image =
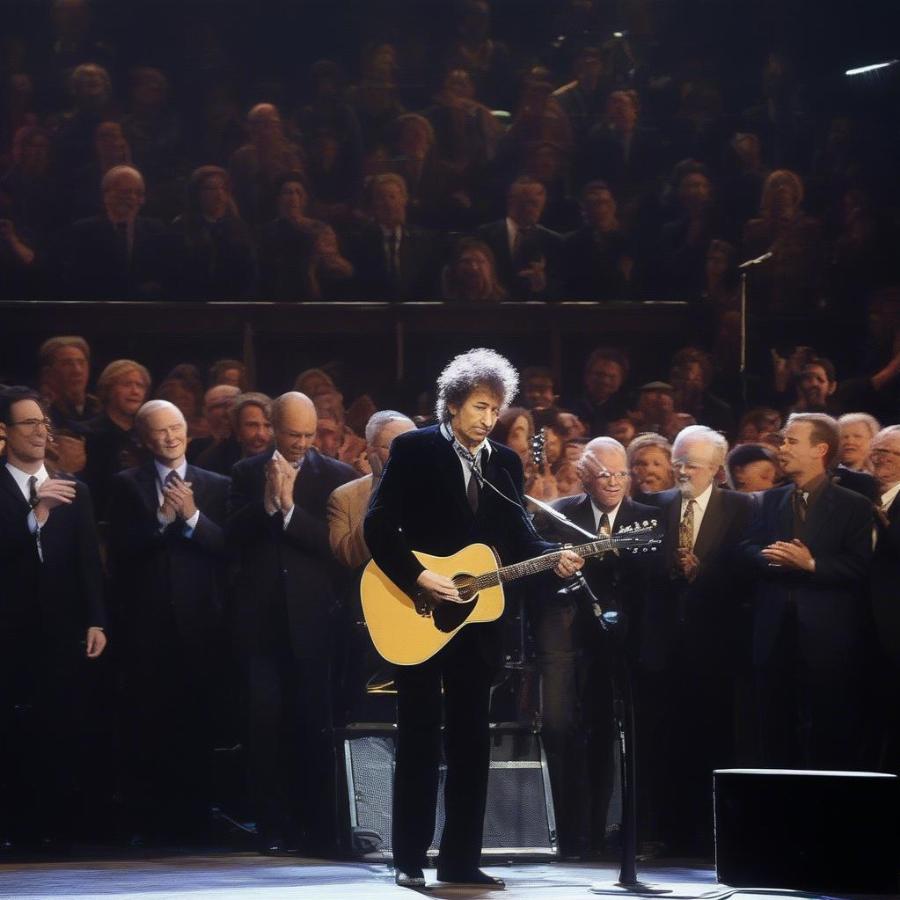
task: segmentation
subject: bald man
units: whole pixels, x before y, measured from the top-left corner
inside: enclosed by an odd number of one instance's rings
[[[591,613],[576,595],[554,593],[546,595],[536,609],[535,628],[543,703],[543,725],[557,814],[561,852],[568,856],[590,857],[603,850],[608,809],[613,783],[613,717],[609,649],[600,641]],[[631,525],[657,518],[659,511],[630,499],[631,477],[624,447],[612,437],[598,437],[587,443],[576,466],[582,485],[582,493],[554,501],[553,506],[577,525],[594,534],[614,534]],[[583,572],[604,609],[619,609],[630,632],[638,623],[643,597],[655,573],[654,558],[607,554],[588,561]],[[546,539],[564,543],[581,543],[579,533],[541,511],[535,518],[535,525]]]
[[[142,217],[140,213],[145,201],[146,191],[143,177],[137,169],[125,165],[112,167],[104,176],[100,186],[103,214],[77,221],[63,234],[51,261],[57,280],[58,297],[65,299],[102,300],[148,300],[163,299],[162,286],[166,278],[167,241],[165,228],[159,220]]]
[[[250,784],[254,818],[258,824],[261,853],[276,854],[297,850],[334,850],[333,791],[330,733],[331,719],[330,668],[331,615],[340,590],[341,569],[332,557],[326,513],[327,499],[335,488],[357,477],[352,467],[320,454],[313,446],[317,428],[316,408],[305,394],[290,391],[273,400],[271,413],[275,447],[237,463],[233,469],[228,521],[228,539],[237,567],[234,589],[234,627],[244,654],[248,680]]]
[[[112,479],[108,512],[113,589],[121,619],[131,724],[129,796],[135,829],[152,841],[204,836],[210,799],[208,777],[211,766],[212,736],[209,714],[215,695],[218,663],[221,657],[222,595],[225,553],[224,531],[229,479],[186,463],[187,427],[181,411],[166,400],[152,400],[139,407],[134,426],[151,460],[143,465],[123,471]]]

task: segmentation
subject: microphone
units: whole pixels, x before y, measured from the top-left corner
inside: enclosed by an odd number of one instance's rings
[[[774,256],[773,251],[770,250],[756,258],[745,261],[738,266],[739,271],[764,263]]]

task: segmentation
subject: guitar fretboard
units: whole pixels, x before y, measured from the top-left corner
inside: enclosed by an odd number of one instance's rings
[[[494,571],[476,577],[473,587],[473,592],[495,586],[499,583],[512,581],[522,577],[553,569],[558,562],[562,551],[558,551],[500,568]],[[570,548],[581,557],[585,558],[615,549],[616,543],[614,538],[605,538]]]

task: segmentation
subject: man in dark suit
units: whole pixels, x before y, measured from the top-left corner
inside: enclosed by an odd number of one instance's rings
[[[115,166],[104,175],[102,183],[104,214],[75,222],[64,234],[57,252],[55,268],[59,281],[59,290],[66,299],[105,300],[155,300],[161,298],[165,274],[167,239],[163,224],[156,220],[138,216],[145,199],[144,181],[139,172],[130,166]]]
[[[233,469],[227,528],[228,542],[238,564],[233,586],[233,628],[243,650],[248,680],[250,785],[262,853],[289,852],[301,844],[310,851],[334,848],[334,790],[331,739],[331,620],[342,574],[331,553],[326,515],[327,498],[336,487],[357,477],[352,467],[319,454],[312,446],[318,425],[315,407],[306,395],[291,391],[274,400],[271,409],[276,448],[238,462]]]
[[[439,258],[438,243],[433,233],[407,223],[408,192],[403,176],[391,173],[374,176],[367,188],[373,221],[351,240],[350,255],[355,268],[357,285],[356,294],[360,299],[402,301],[429,299],[436,296]]]
[[[452,579],[424,567],[413,554],[413,549],[446,557],[477,541],[490,544],[507,564],[552,548],[537,536],[521,505],[523,476],[520,459],[510,449],[487,440],[502,408],[516,393],[518,378],[510,363],[494,351],[479,349],[455,357],[439,377],[436,415],[441,424],[398,436],[365,520],[364,537],[376,563],[410,598],[423,591],[433,605],[460,599]],[[491,683],[500,661],[500,622],[465,626],[444,648],[420,665],[397,666],[398,724],[393,817],[393,849],[397,884],[412,888],[425,886],[423,869],[435,826],[442,711],[445,715],[444,746],[447,764],[445,799],[446,818],[437,865],[439,880],[497,889],[503,882],[478,870],[486,800],[489,759],[489,708]],[[583,562],[573,551],[565,551],[557,566],[558,575],[571,575]]]
[[[632,201],[647,189],[657,175],[663,158],[660,135],[640,124],[638,97],[634,91],[621,90],[612,92],[607,99],[605,120],[590,131],[577,167],[580,185],[591,179],[602,179],[608,183],[623,205]]]
[[[85,719],[89,707],[85,683],[84,658],[99,658],[106,645],[100,554],[89,491],[82,483],[65,476],[50,476],[44,464],[50,426],[38,394],[24,387],[11,387],[0,392],[0,437],[5,443],[5,457],[0,469],[0,634],[4,649],[0,656],[0,783],[1,833],[14,839],[72,836]]]
[[[493,252],[498,275],[511,300],[557,300],[562,293],[560,268],[563,242],[561,235],[539,224],[547,200],[546,189],[541,182],[530,176],[521,176],[510,185],[507,195],[507,214],[505,218],[482,226],[477,230],[477,237],[485,242]]]
[[[146,464],[123,471],[111,480],[108,516],[113,589],[125,653],[123,659],[130,726],[129,778],[136,829],[152,837],[200,837],[208,821],[213,715],[222,674],[222,583],[224,579],[224,528],[229,483],[226,477],[186,464],[187,425],[179,409],[165,400],[150,400],[137,411],[135,429],[152,459]]]
[[[603,850],[609,802],[612,793],[614,728],[610,660],[611,652],[587,603],[577,593],[556,594],[544,586],[534,611],[535,635],[541,676],[542,728],[550,768],[562,855],[590,855]],[[659,510],[630,500],[630,479],[624,446],[610,437],[598,437],[586,445],[577,466],[584,492],[555,501],[552,505],[576,525],[594,535],[610,536],[628,526],[657,518]],[[642,601],[653,579],[647,558],[612,552],[588,561],[583,572],[602,609],[619,611],[624,629],[639,620]],[[547,540],[560,543],[580,542],[578,531],[541,511],[535,516],[535,526]]]
[[[879,692],[874,718],[877,724],[878,769],[900,774],[900,604],[897,599],[900,588],[900,481],[900,425],[892,425],[881,430],[872,440],[869,456],[879,491],[876,514],[876,542],[869,578],[869,591],[879,652],[878,688]]]
[[[839,428],[834,419],[822,413],[794,413],[788,418],[779,455],[783,471],[793,484],[765,492],[744,548],[757,574],[754,597],[753,656],[761,762],[770,766],[844,769],[858,766],[861,741],[855,741],[862,706],[860,676],[866,619],[864,589],[872,555],[873,517],[871,501],[829,481],[828,470],[838,454]]]
[[[733,755],[732,722],[742,590],[738,569],[739,549],[752,515],[753,497],[716,486],[729,447],[723,435],[705,426],[683,428],[673,443],[672,459],[677,488],[645,496],[646,503],[658,507],[665,531],[663,563],[668,575],[667,586],[648,595],[641,626],[638,686],[638,721],[646,736],[638,742],[646,760],[642,777],[651,789],[650,828],[658,822],[659,837],[675,851],[712,852],[712,769],[729,764]]]

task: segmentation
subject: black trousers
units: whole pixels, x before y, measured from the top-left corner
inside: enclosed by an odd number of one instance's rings
[[[248,680],[249,746],[249,782],[251,801],[258,825],[264,837],[276,833],[297,838],[306,850],[332,850],[336,845],[334,753],[332,743],[331,671],[329,657],[297,657],[290,643],[287,614],[282,603],[270,612],[265,642],[251,652],[245,663]]]
[[[793,606],[785,614],[775,646],[769,658],[754,669],[756,718],[762,764],[770,767],[851,770],[860,768],[865,758],[865,739],[861,737],[861,715],[864,705],[862,677],[863,653],[859,634],[851,629],[838,636],[828,633],[821,635],[809,627],[801,627]]]
[[[443,744],[447,773],[444,794],[446,817],[439,850],[438,869],[466,872],[478,866],[481,851],[490,757],[489,713],[491,684],[496,668],[485,660],[478,641],[478,625],[470,626],[457,634],[449,644],[427,662],[414,666],[398,666],[395,673],[398,693],[398,729],[393,808],[393,848],[395,867],[405,870],[424,867],[435,826],[440,759],[442,711],[445,726]]]

